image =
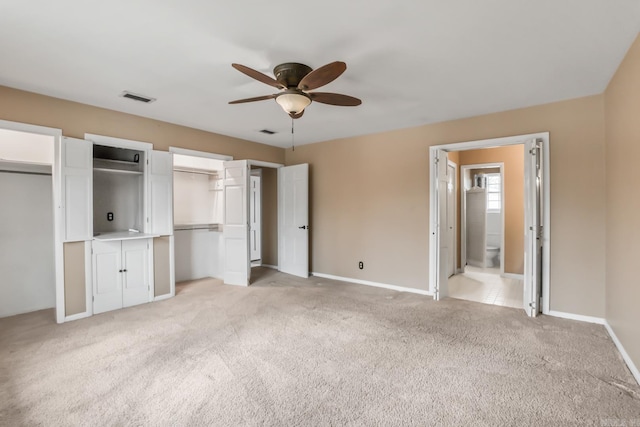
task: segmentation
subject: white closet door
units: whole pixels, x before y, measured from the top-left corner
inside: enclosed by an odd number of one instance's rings
[[[249,219],[248,215],[249,205],[249,166],[246,160],[224,162],[224,213],[223,234],[225,255],[224,260],[224,283],[245,286],[249,285],[250,275]]]
[[[525,159],[524,163],[525,169],[525,255],[523,307],[527,314],[532,317],[537,316],[541,310],[540,300],[542,285],[542,258],[543,236],[542,211],[543,190],[542,175],[543,153],[541,140],[532,140],[525,143]]]
[[[251,186],[250,193],[250,230],[251,232],[250,237],[251,255],[250,257],[251,261],[257,261],[261,259],[261,176],[250,176],[250,182]]]
[[[437,205],[436,214],[436,237],[438,250],[436,260],[437,269],[436,280],[436,300],[448,297],[448,279],[449,237],[449,230],[447,224],[447,189],[449,181],[448,170],[448,154],[444,151],[438,149],[435,162],[436,174],[438,182],[436,189],[436,201]]]
[[[123,280],[122,289],[122,305],[126,307],[145,303],[150,301],[149,296],[150,285],[149,276],[149,239],[137,239],[135,240],[126,240],[122,241],[122,276]]]
[[[308,213],[309,171],[308,163],[278,168],[278,248],[279,270],[285,273],[307,278],[309,274],[309,217]]]
[[[93,161],[92,157],[93,149],[92,143],[85,140],[63,137],[61,155],[62,195],[62,201],[64,224],[64,230],[63,234],[65,242],[85,241],[93,239],[93,187]]]
[[[92,241],[93,305],[93,310],[94,314],[122,308],[122,282],[121,241]]]
[[[162,235],[173,235],[173,170],[172,153],[152,150],[150,154],[149,177],[150,211],[150,233]]]

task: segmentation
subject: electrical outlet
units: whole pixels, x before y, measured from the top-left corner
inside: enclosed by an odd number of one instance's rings
[[[358,266],[361,271],[364,267],[364,265],[362,261],[360,261],[358,265]]]
[[[107,220],[109,221],[113,221],[114,219],[114,214],[112,212],[108,212],[107,215]]]

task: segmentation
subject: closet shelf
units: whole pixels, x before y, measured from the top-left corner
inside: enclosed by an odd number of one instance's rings
[[[112,173],[123,174],[138,175],[142,175],[143,173],[144,172],[138,171],[134,171],[118,169],[102,168],[93,168],[93,171]]]

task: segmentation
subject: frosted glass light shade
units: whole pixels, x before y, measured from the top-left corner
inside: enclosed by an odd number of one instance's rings
[[[281,106],[286,113],[298,114],[306,108],[311,102],[310,98],[304,95],[297,93],[285,93],[276,97],[276,102]]]

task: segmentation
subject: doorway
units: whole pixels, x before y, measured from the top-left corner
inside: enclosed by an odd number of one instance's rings
[[[451,268],[449,264],[448,230],[446,216],[448,202],[445,194],[449,171],[448,164],[450,152],[453,159],[462,151],[524,144],[523,163],[524,224],[517,233],[521,239],[523,283],[521,307],[531,316],[549,312],[549,248],[550,244],[549,225],[550,214],[549,195],[549,133],[535,134],[435,146],[430,149],[431,164],[430,205],[430,289],[436,300],[450,296],[449,275]],[[501,266],[509,265],[511,261],[501,257]],[[518,277],[506,277],[513,280]]]
[[[3,201],[3,207],[0,211],[0,271],[4,277],[0,284],[0,318],[45,309],[58,307],[57,292],[58,266],[57,257],[58,242],[55,225],[57,219],[55,181],[57,139],[55,130],[3,121],[0,125],[0,196]],[[58,314],[64,316],[64,307],[59,307]]]

